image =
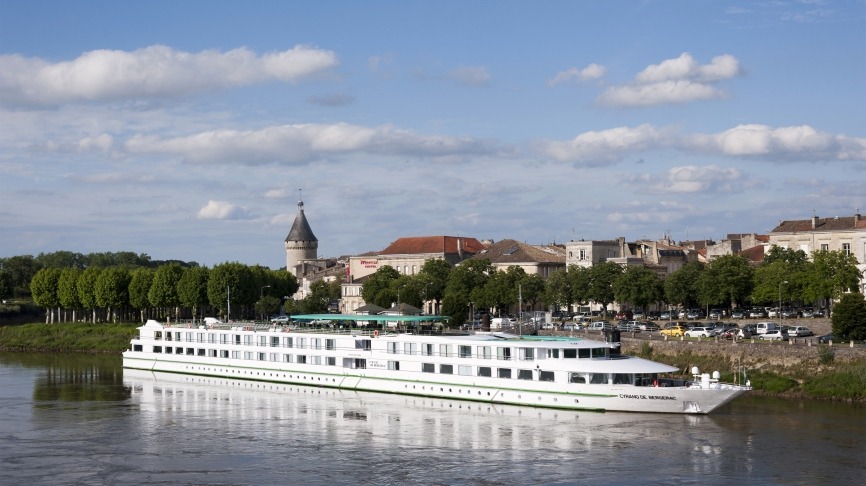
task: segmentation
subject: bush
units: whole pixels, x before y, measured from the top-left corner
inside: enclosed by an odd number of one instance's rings
[[[834,362],[835,356],[835,351],[828,346],[819,346],[818,352],[819,362],[824,365],[828,365]]]
[[[833,308],[832,316],[831,320],[833,333],[837,336],[844,339],[862,340],[866,338],[866,303],[862,294],[858,293],[849,293],[843,295],[840,300]]]

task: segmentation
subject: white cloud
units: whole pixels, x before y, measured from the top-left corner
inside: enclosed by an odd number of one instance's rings
[[[491,81],[491,76],[486,67],[480,66],[465,66],[456,68],[449,72],[448,77],[456,82],[473,87],[477,87],[486,85]]]
[[[647,175],[631,178],[633,182],[655,193],[731,193],[742,192],[750,183],[738,168],[725,168],[712,165],[702,166],[689,165],[670,168],[664,176],[656,177]]]
[[[419,157],[441,157],[457,155],[485,154],[499,150],[490,143],[476,139],[445,136],[423,135],[389,126],[371,127],[339,123],[330,125],[320,124],[287,125],[268,127],[257,130],[237,130],[227,129],[208,131],[186,136],[162,139],[154,136],[135,136],[126,141],[126,148],[132,153],[150,153],[176,155],[193,162],[234,162],[243,164],[272,162],[305,163],[313,160],[354,153]]]
[[[598,131],[585,132],[568,141],[547,141],[537,144],[538,152],[544,156],[562,162],[572,162],[579,165],[590,166],[616,162],[629,153],[660,147],[666,145],[672,134],[669,129],[659,129],[647,124],[636,127],[620,127]]]
[[[207,204],[198,211],[196,218],[202,220],[234,220],[249,219],[249,213],[246,209],[224,201],[209,200]]]
[[[562,83],[569,82],[574,80],[581,81],[591,80],[601,78],[606,73],[606,68],[601,65],[593,63],[584,68],[580,69],[573,67],[558,73],[548,81],[548,85],[552,87]]]
[[[337,56],[333,52],[308,46],[297,46],[291,49],[259,55],[243,47],[224,52],[210,50],[197,53],[178,51],[166,46],[156,45],[133,51],[105,50],[88,51],[72,61],[54,62],[14,54],[0,56],[0,102],[46,104],[81,101],[99,101],[149,97],[171,97],[204,90],[223,89],[272,81],[295,82],[331,69],[338,64]]]
[[[700,100],[719,98],[725,96],[724,92],[712,84],[736,76],[742,73],[738,60],[734,56],[726,54],[713,58],[710,64],[701,65],[687,52],[677,58],[666,60],[658,64],[648,66],[636,76],[634,82],[624,85],[608,87],[598,98],[599,103],[610,106],[650,106],[662,104],[682,103]]]
[[[759,124],[748,124],[735,127],[715,135],[693,135],[688,143],[700,148],[730,156],[749,156],[767,158],[774,160],[780,159],[803,160],[866,160],[866,138],[854,138],[820,132],[807,125],[775,128]]]

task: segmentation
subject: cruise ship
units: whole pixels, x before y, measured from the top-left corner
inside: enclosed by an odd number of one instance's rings
[[[691,380],[670,377],[678,368],[619,353],[619,343],[573,337],[525,336],[502,333],[429,334],[361,329],[308,328],[247,323],[224,323],[210,317],[203,323],[163,323],[148,319],[123,355],[123,367],[128,369],[355,390],[502,404],[574,410],[707,414],[749,390],[750,386],[720,382],[718,372],[704,373],[693,367]],[[367,322],[419,322],[445,319],[433,316],[295,315],[294,321]]]

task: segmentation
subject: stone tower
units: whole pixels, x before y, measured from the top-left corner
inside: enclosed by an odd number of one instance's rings
[[[296,217],[289,233],[285,240],[287,271],[298,277],[302,276],[304,272],[300,266],[303,262],[317,259],[317,255],[318,241],[313,233],[307,220],[304,214],[303,203],[300,197],[297,204],[298,210]]]

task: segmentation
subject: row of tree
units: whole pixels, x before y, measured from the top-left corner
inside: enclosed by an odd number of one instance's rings
[[[472,309],[490,309],[502,315],[538,307],[569,309],[594,303],[605,309],[614,302],[642,310],[651,305],[668,305],[686,308],[719,306],[733,308],[751,305],[770,305],[779,301],[796,305],[829,303],[846,293],[858,288],[860,277],[855,257],[840,252],[817,251],[808,259],[803,251],[773,247],[757,268],[746,258],[735,255],[722,256],[709,263],[688,263],[664,279],[645,266],[623,266],[609,261],[587,267],[572,266],[553,273],[545,280],[536,274],[528,275],[521,267],[513,266],[504,271],[495,271],[488,260],[471,260],[453,268],[442,260],[429,260],[416,276],[401,275],[391,267],[383,266],[364,283],[362,292],[365,302],[387,307],[396,302],[420,307],[424,301],[441,302],[441,312],[450,317],[452,325],[464,323]]]
[[[30,283],[30,291],[34,303],[46,309],[46,322],[80,320],[84,317],[75,313],[85,311],[89,313],[88,321],[143,321],[148,318],[196,318],[201,316],[218,314],[226,318],[253,318],[276,311],[284,299],[297,291],[298,283],[294,276],[284,270],[272,270],[259,266],[251,266],[230,262],[210,268],[195,266],[185,267],[177,263],[165,264],[154,269],[142,267],[130,269],[120,266],[77,268],[44,268],[36,272]]]

